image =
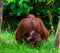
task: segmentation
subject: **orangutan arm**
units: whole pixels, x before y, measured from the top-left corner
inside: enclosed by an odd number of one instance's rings
[[[47,40],[48,38],[48,31],[43,22],[41,19],[37,18],[40,23],[42,30],[43,33],[42,34],[43,38]]]
[[[19,24],[16,30],[16,35],[15,33],[16,36],[15,37],[18,42],[22,41],[23,37],[25,33],[23,24],[24,20],[22,20]]]

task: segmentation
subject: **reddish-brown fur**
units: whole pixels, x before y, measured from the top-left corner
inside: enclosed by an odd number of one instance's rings
[[[41,40],[41,38],[40,34],[36,33],[35,31],[31,31],[30,35],[31,36],[27,37],[27,42],[32,46],[36,46],[34,47],[38,46]],[[31,35],[31,33],[32,33],[32,34]]]
[[[18,28],[16,29],[16,36],[15,37],[16,37],[16,39],[19,42],[23,41],[24,40],[29,42],[30,41],[30,43],[32,43],[34,46],[35,44],[38,45],[40,41],[42,39],[42,40],[44,39],[44,40],[47,40],[48,39],[48,31],[44,25],[43,22],[40,18],[37,18],[33,14],[31,14],[27,16],[28,17],[20,21]],[[32,33],[32,31],[35,31]],[[33,41],[33,39],[36,41]],[[32,40],[32,42],[30,40]],[[33,34],[34,34],[34,35]],[[31,37],[31,38],[30,37]],[[30,38],[30,39],[29,38]],[[29,40],[28,39],[29,39]],[[36,44],[37,43],[37,44]]]

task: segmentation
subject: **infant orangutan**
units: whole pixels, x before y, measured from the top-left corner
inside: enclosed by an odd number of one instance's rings
[[[31,31],[30,35],[31,36],[27,37],[27,42],[31,45],[29,46],[33,46],[37,47],[39,44],[41,40],[41,38],[40,34],[36,33],[35,31]]]

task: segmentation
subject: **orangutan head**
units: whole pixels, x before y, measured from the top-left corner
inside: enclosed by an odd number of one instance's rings
[[[26,17],[29,18],[37,18],[32,14],[30,14]]]

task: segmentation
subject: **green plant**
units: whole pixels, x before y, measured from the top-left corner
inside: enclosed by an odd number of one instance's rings
[[[18,16],[20,16],[22,14],[27,14],[28,16],[29,12],[34,8],[26,3],[24,2],[31,2],[28,0],[23,1],[25,0],[6,0],[4,3],[4,9],[6,9],[6,8],[9,4],[10,14],[12,16],[16,14]]]
[[[54,49],[54,42],[55,36],[54,38],[54,33],[51,33],[49,37],[47,43],[46,41],[42,41],[40,44],[40,46],[36,48],[32,47],[31,48],[28,44],[24,43],[20,44],[22,43],[17,43],[15,39],[15,32],[10,33],[6,31],[2,31],[2,39],[1,37],[2,41],[0,43],[0,53],[54,53],[58,53],[58,51],[55,47]],[[9,52],[7,52],[7,51],[8,51]]]
[[[49,10],[52,16],[53,21],[56,22],[54,21],[59,19],[57,19],[60,14],[60,5],[59,0],[5,0],[4,5],[4,14],[5,16],[3,17],[8,17],[9,19],[10,20],[13,16],[15,20],[17,17],[17,22],[18,20],[18,16],[20,18],[19,22],[23,17],[24,19],[24,15],[26,15],[26,16],[31,13],[37,16],[38,17],[42,16],[42,17],[46,19],[44,20],[48,20],[48,21],[45,21],[43,20],[45,24],[47,22],[46,26],[49,26],[50,26],[49,21],[49,17],[48,19],[47,13]],[[55,25],[54,26],[58,25],[54,23]],[[22,18],[21,19],[21,17],[22,17]],[[6,20],[7,20],[7,19],[6,18]],[[47,25],[47,24],[48,24],[49,25]]]

